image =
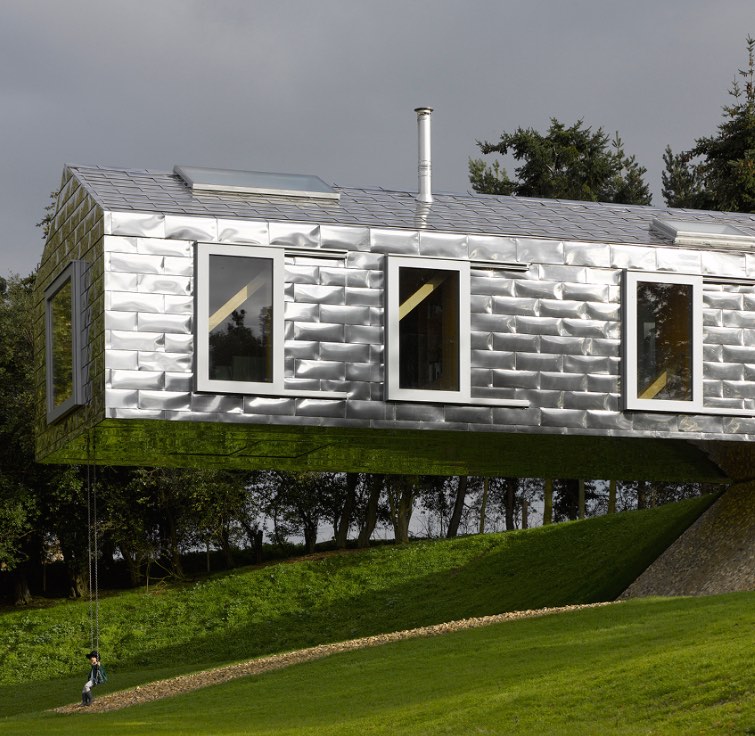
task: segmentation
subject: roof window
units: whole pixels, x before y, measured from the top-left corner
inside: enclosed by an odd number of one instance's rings
[[[333,200],[338,200],[341,194],[317,176],[311,175],[287,174],[231,170],[175,165],[173,171],[195,192],[251,194],[258,194]]]
[[[755,237],[734,226],[720,222],[688,221],[673,219],[666,219],[654,218],[651,224],[650,229],[660,235],[671,239],[674,245],[696,245],[703,246],[707,245],[736,247],[737,246],[755,246]]]

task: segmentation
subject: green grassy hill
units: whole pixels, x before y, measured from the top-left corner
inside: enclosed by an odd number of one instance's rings
[[[316,644],[468,617],[521,609],[613,599],[712,502],[711,496],[646,511],[616,515],[510,533],[484,535],[329,555],[217,575],[194,583],[164,585],[106,596],[100,605],[101,651],[111,669],[124,671],[217,663]],[[35,681],[82,671],[81,658],[89,643],[88,601],[61,601],[37,609],[5,610],[0,616],[0,684]]]
[[[331,555],[219,575],[192,584],[170,585],[109,596],[101,601],[101,651],[112,676],[108,689],[121,688],[192,670],[269,653],[474,616],[515,610],[613,599],[713,501],[706,497],[652,510],[617,515],[511,533],[479,536]],[[87,670],[83,656],[88,646],[87,602],[61,602],[32,610],[0,612],[0,715],[37,718],[38,711],[75,700]],[[415,645],[433,651],[440,645],[435,640]],[[613,618],[614,614],[584,613],[589,623],[593,616]],[[0,720],[0,732],[17,719]]]
[[[604,608],[569,612],[453,633],[430,639],[414,639],[341,655],[110,713],[62,715],[36,710],[0,720],[0,731],[6,736],[45,734],[75,736],[83,732],[139,736],[143,733],[194,736],[270,736],[412,736],[482,734],[514,736],[661,735],[729,736],[755,734],[755,675],[750,658],[755,647],[755,593],[738,593],[715,597],[635,600]]]

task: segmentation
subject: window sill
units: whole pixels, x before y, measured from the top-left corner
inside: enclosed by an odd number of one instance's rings
[[[393,403],[411,403],[420,404],[425,403],[449,405],[462,405],[471,407],[480,406],[519,408],[528,408],[532,404],[527,400],[503,399],[499,399],[487,397],[464,397],[452,398],[446,397],[428,398],[408,397],[398,397],[388,398],[386,402]]]
[[[655,406],[639,406],[635,405],[624,410],[630,412],[661,413],[670,413],[690,415],[706,415],[727,417],[730,416],[755,417],[755,409],[740,409],[719,407],[692,406],[680,407],[676,406],[672,409]]]
[[[235,390],[224,388],[209,386],[198,386],[196,389],[197,393],[203,393],[221,395],[260,396],[273,398],[278,397],[301,398],[334,399],[348,399],[348,392],[344,391],[331,391],[287,389],[273,386],[267,387],[254,387],[246,389],[240,386]]]
[[[327,399],[348,399],[348,393],[344,391],[327,391],[307,390],[285,389],[269,395],[289,397]]]

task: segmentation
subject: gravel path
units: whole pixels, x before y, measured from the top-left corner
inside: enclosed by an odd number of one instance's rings
[[[597,603],[519,611],[462,620],[317,646],[299,650],[266,656],[239,663],[157,681],[130,689],[97,696],[91,707],[82,707],[77,704],[64,706],[54,709],[58,713],[94,713],[117,710],[219,684],[238,678],[282,669],[292,665],[324,658],[333,654],[383,645],[387,643],[409,639],[435,636],[466,629],[478,628],[501,622],[542,616],[615,604],[614,602]]]

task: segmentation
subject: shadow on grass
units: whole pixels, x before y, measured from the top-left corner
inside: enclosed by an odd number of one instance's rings
[[[326,643],[460,619],[526,609],[614,600],[644,569],[708,507],[702,498],[689,505],[686,515],[654,509],[655,523],[651,528],[636,514],[626,514],[502,535],[501,544],[456,569],[430,573],[389,587],[367,591],[329,605],[317,603],[271,620],[248,623],[200,636],[188,644],[183,643],[120,659],[119,669],[126,671],[166,662],[203,665],[215,664]]]
[[[362,591],[330,603],[323,601],[327,579],[321,580],[318,588],[302,596],[299,609],[264,620],[252,621],[234,626],[221,622],[213,630],[201,633],[190,641],[146,649],[142,640],[140,650],[129,657],[127,640],[121,641],[117,664],[110,664],[111,681],[100,692],[121,689],[188,671],[299,648],[467,618],[526,609],[613,600],[712,503],[713,498],[689,501],[683,513],[669,506],[646,513],[616,515],[489,537],[491,545],[480,549],[482,553],[458,567],[424,574],[419,571],[408,581]],[[0,686],[0,714],[9,715],[32,712],[75,701],[87,673],[83,662],[81,675],[25,685]],[[406,564],[421,567],[423,559],[421,548],[416,555],[407,556]],[[275,575],[275,568],[266,568],[265,574]]]

